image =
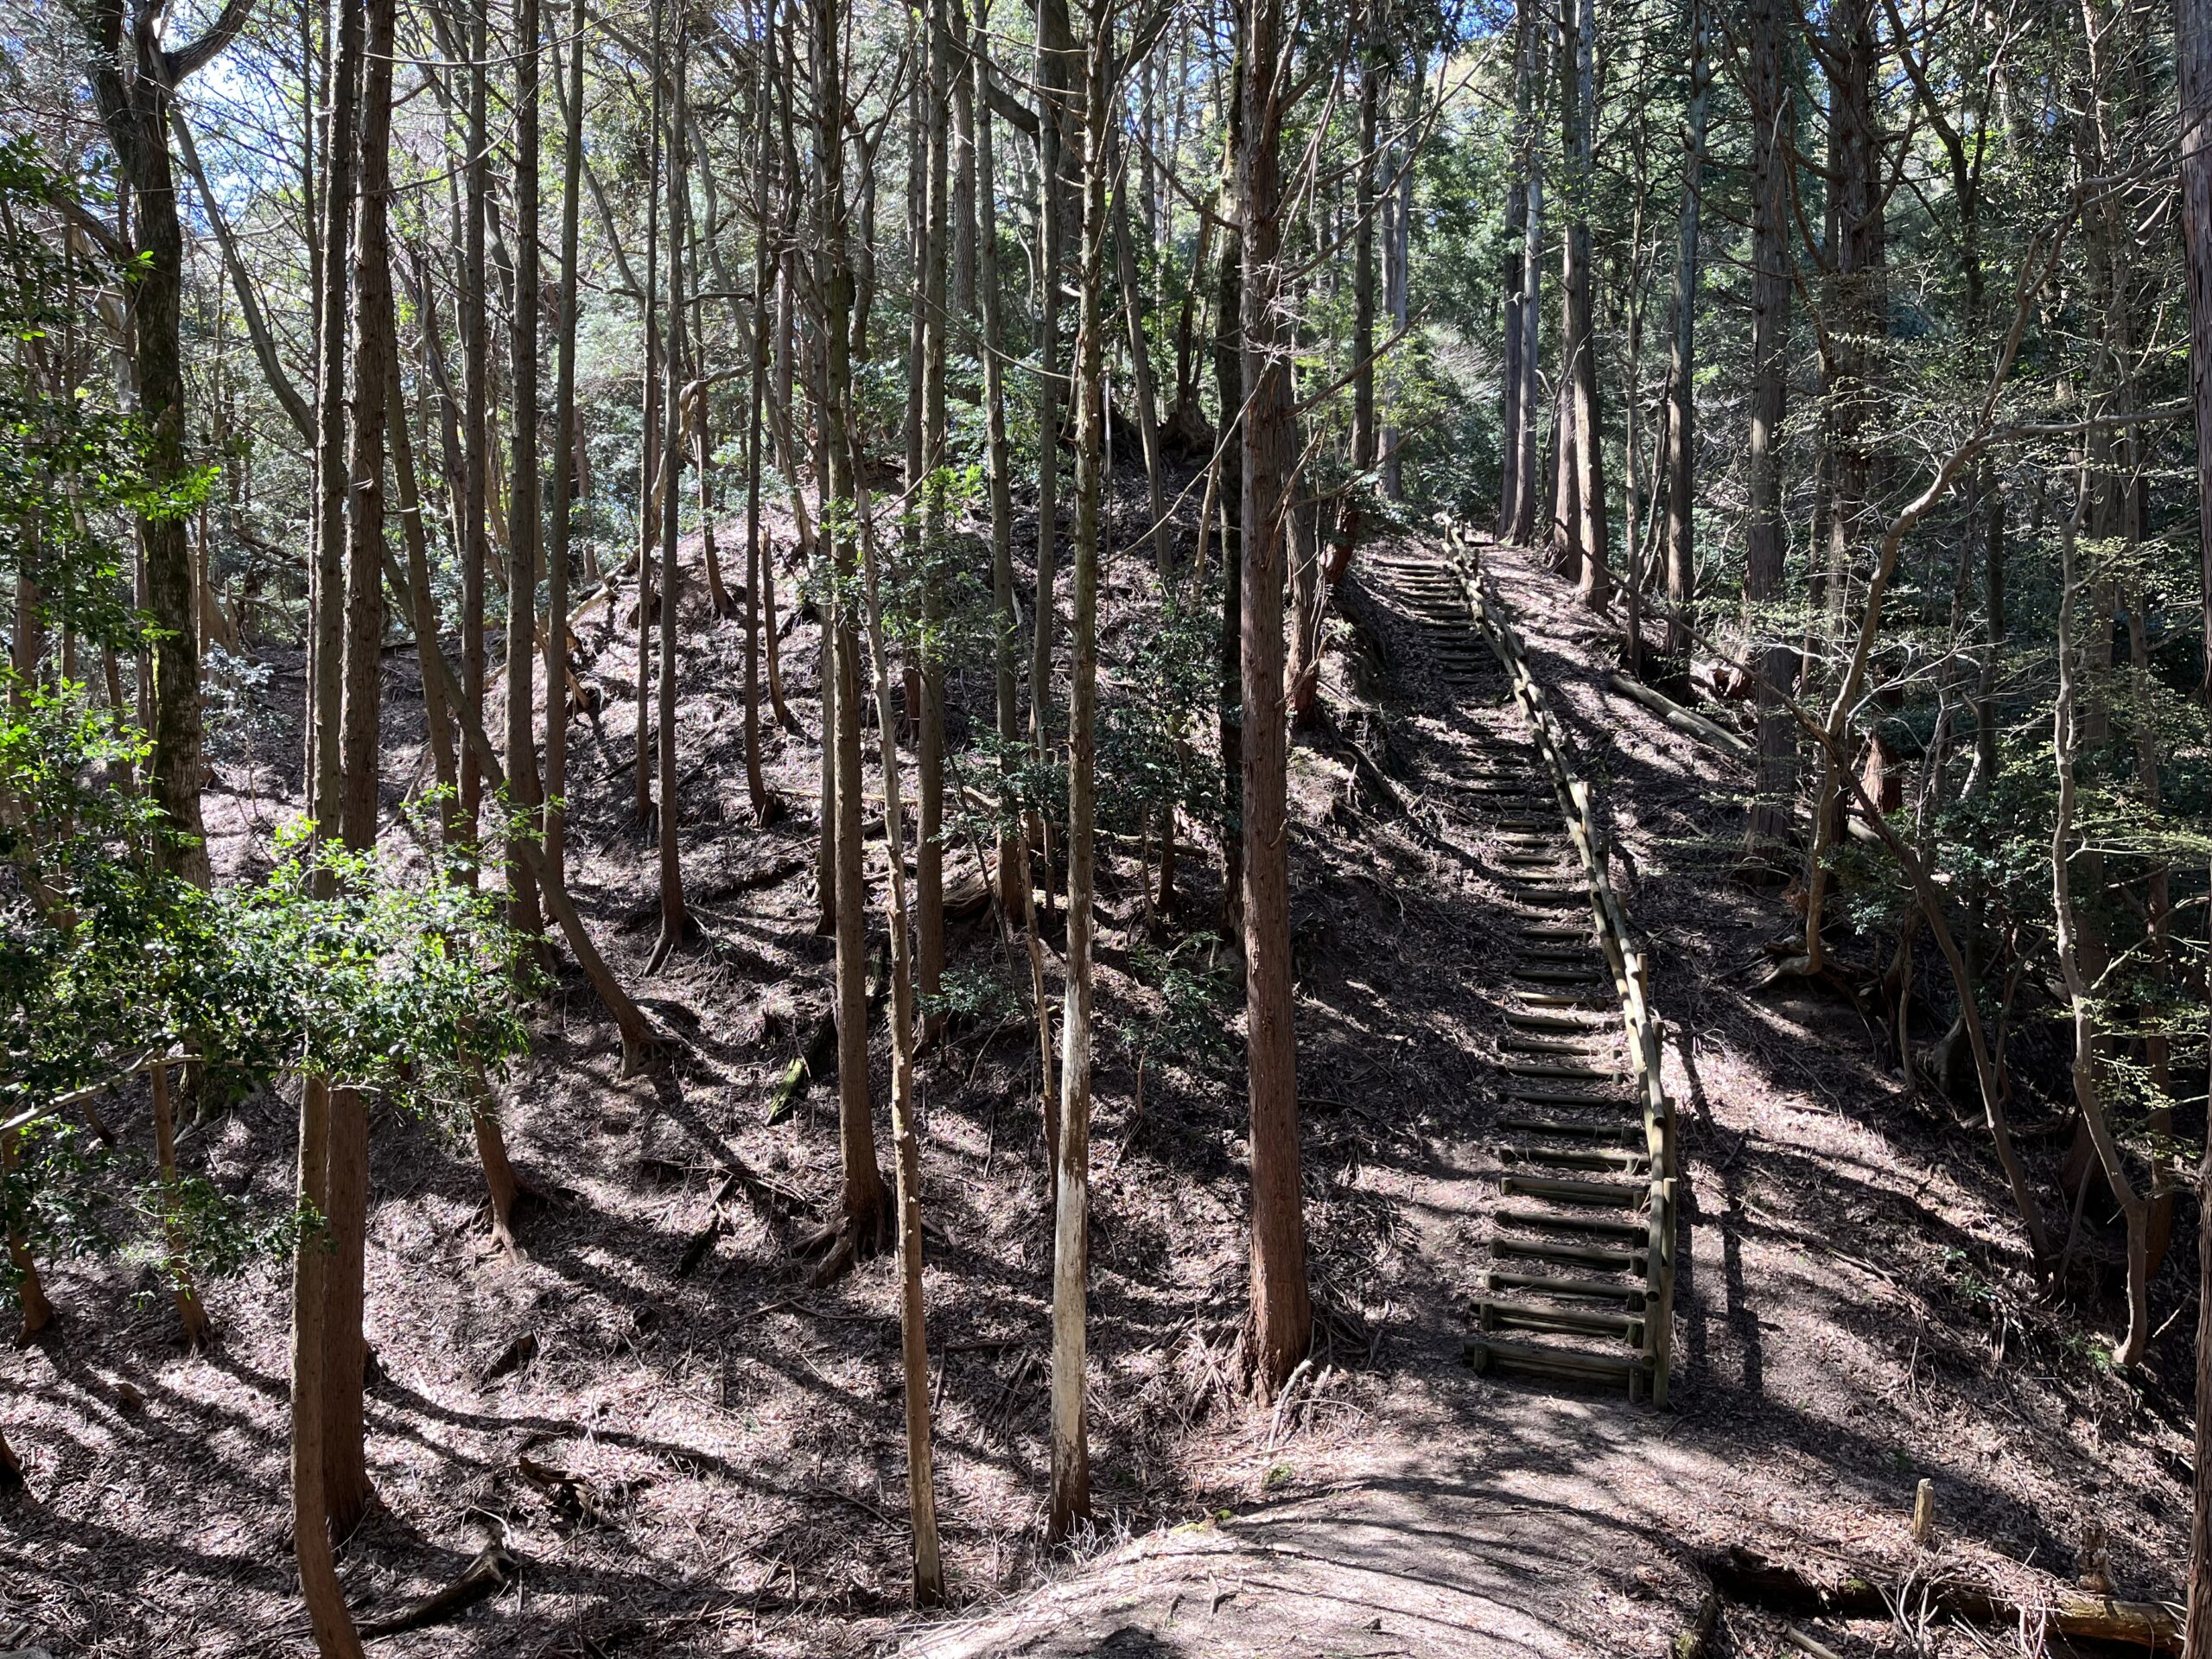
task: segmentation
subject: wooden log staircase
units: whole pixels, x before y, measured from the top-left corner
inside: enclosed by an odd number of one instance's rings
[[[1503,1028],[1497,1065],[1506,1108],[1498,1118],[1499,1201],[1465,1357],[1478,1372],[1516,1373],[1614,1387],[1663,1408],[1670,1382],[1677,1176],[1675,1113],[1662,1081],[1660,1025],[1649,1010],[1647,958],[1608,876],[1607,842],[1566,736],[1530,671],[1522,639],[1481,563],[1482,539],[1451,524],[1446,552],[1375,556],[1368,567],[1411,611],[1455,696],[1511,702],[1526,739],[1494,747],[1477,775],[1453,780],[1484,819],[1516,954],[1510,981],[1497,989]]]

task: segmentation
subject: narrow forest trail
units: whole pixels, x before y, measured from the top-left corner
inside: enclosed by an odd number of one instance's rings
[[[1709,1554],[1746,1544],[1817,1576],[1849,1571],[1976,1582],[2031,1605],[2071,1585],[2092,1536],[2126,1594],[2170,1595],[2179,1574],[2168,1516],[2185,1500],[2186,1413],[2156,1395],[2133,1396],[2040,1333],[2014,1278],[2002,1188],[1977,1127],[1897,1082],[1855,1014],[1831,1000],[1750,993],[1740,970],[1787,915],[1774,894],[1731,880],[1744,782],[1733,763],[1605,690],[1617,639],[1536,556],[1485,545],[1480,560],[1610,841],[1611,880],[1639,928],[1663,1036],[1664,1090],[1681,1104],[1672,1401],[1663,1412],[1626,1397],[1634,1330],[1526,1314],[1531,1306],[1633,1316],[1647,1220],[1624,1190],[1599,1205],[1555,1204],[1530,1181],[1633,1185],[1643,1175],[1637,1121],[1614,1067],[1619,1021],[1567,836],[1504,670],[1472,626],[1440,538],[1422,534],[1380,545],[1339,593],[1357,659],[1339,687],[1335,731],[1294,753],[1293,775],[1335,780],[1303,794],[1305,833],[1316,836],[1370,767],[1388,775],[1325,856],[1294,868],[1314,937],[1348,959],[1301,977],[1300,1090],[1313,1134],[1357,1116],[1362,1166],[1351,1176],[1308,1162],[1309,1192],[1358,1194],[1389,1209],[1367,1293],[1377,1363],[1231,1441],[1214,1486],[1243,1495],[1210,1522],[1143,1535],[997,1606],[909,1630],[900,1651],[925,1659],[1005,1656],[1664,1656],[1700,1617]],[[1715,1652],[1777,1651],[1780,1616],[1731,1606]],[[1798,1618],[1841,1655],[1896,1651],[1891,1626]],[[1593,1378],[1475,1369],[1470,1344],[1494,1357],[1567,1351]],[[1935,1481],[1938,1544],[1916,1549],[1909,1517],[1918,1479]],[[1549,1295],[1514,1278],[1582,1278],[1605,1298]],[[1620,1173],[1528,1161],[1531,1150],[1621,1165]]]
[[[1385,610],[1394,768],[1411,786],[1414,832],[1480,920],[1477,940],[1439,1014],[1446,1027],[1485,1039],[1458,1099],[1369,1103],[1383,1116],[1421,1128],[1407,1145],[1377,1135],[1370,1184],[1395,1206],[1404,1240],[1380,1400],[1362,1427],[1319,1452],[1271,1431],[1262,1452],[1324,1488],[1318,1495],[1142,1537],[994,1613],[918,1633],[903,1650],[931,1659],[1005,1655],[1661,1655],[1696,1619],[1703,1581],[1666,1548],[1667,1517],[1713,1475],[1698,1454],[1669,1448],[1666,1420],[1628,1402],[1649,1376],[1643,1358],[1643,1129],[1624,1082],[1611,981],[1592,938],[1587,887],[1505,671],[1482,637],[1449,548],[1424,537],[1370,561],[1359,599]],[[1527,1384],[1489,1381],[1490,1370],[1539,1374]],[[1384,1047],[1417,1035],[1377,1032]]]

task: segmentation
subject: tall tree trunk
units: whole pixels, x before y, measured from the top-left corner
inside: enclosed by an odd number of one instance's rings
[[[491,389],[486,249],[489,188],[487,0],[473,0],[469,10],[465,233],[459,321],[463,360],[462,465],[462,723],[485,724],[486,527],[490,476],[488,433]],[[466,834],[473,844],[480,836],[483,788],[480,758],[465,744],[461,757],[461,813]]]
[[[945,10],[950,0],[928,0],[924,10],[926,82],[924,92],[927,188],[920,252],[924,327],[922,373],[922,532],[925,551],[923,596],[925,626],[920,655],[921,700],[917,760],[918,799],[916,852],[917,985],[925,1006],[934,1007],[940,995],[946,952],[944,877],[945,733],[945,670],[939,637],[944,618],[944,596],[938,570],[946,561],[942,488],[934,480],[947,463],[947,281],[952,46]],[[942,1014],[925,1015],[925,1036],[933,1040],[943,1025]]]
[[[859,646],[850,599],[857,563],[853,533],[845,514],[825,515],[823,535],[830,543],[841,597],[825,607],[835,673],[836,964],[843,1227],[855,1255],[871,1255],[881,1248],[888,1221],[887,1194],[876,1160],[869,1078]],[[827,462],[826,504],[849,504],[856,499],[851,438],[850,327],[855,293],[844,206],[844,92],[842,0],[812,0],[814,91],[814,173],[823,365],[820,417]],[[893,859],[899,856],[894,827],[889,839]]]
[[[1786,33],[1796,15],[1778,0],[1751,0],[1748,101],[1752,130],[1751,418],[1746,461],[1746,625],[1754,639],[1768,641],[1758,650],[1758,776],[1748,822],[1745,857],[1754,864],[1774,865],[1789,836],[1796,772],[1795,734],[1779,697],[1796,679],[1796,651],[1786,642],[1782,620],[1772,609],[1783,598],[1786,541],[1780,446],[1786,409],[1792,276],[1787,239],[1792,193],[1789,170],[1796,136]]]
[[[890,1027],[893,1052],[892,1094],[908,1501],[914,1601],[918,1607],[942,1604],[945,1593],[934,1494],[930,1370],[925,1318],[922,1208],[918,1145],[914,1111],[915,993],[908,944],[910,923],[901,858],[894,837],[890,850],[887,925],[891,941],[893,990]],[[864,487],[855,503],[865,561],[866,604],[878,718],[879,757],[887,824],[901,818],[899,766],[879,575]]]
[[[1405,133],[1395,159],[1398,169],[1396,190],[1386,239],[1386,287],[1394,334],[1403,335],[1409,323],[1409,257],[1414,194],[1413,160],[1414,131],[1419,118],[1425,73],[1422,54],[1416,54],[1413,74],[1408,79]],[[1529,411],[1536,370],[1534,353],[1538,319],[1535,308],[1524,303],[1522,308],[1523,340],[1521,361],[1523,454],[1516,474],[1523,499],[1527,498],[1534,461],[1535,434]],[[1385,418],[1380,438],[1383,494],[1395,502],[1403,500],[1402,434],[1395,423],[1398,383],[1394,372],[1384,386]],[[1525,174],[1529,185],[1527,210],[1530,227],[1540,222],[1540,182],[1533,170]],[[1533,280],[1539,263],[1533,255],[1523,255],[1524,280]]]
[[[645,347],[639,499],[638,604],[636,623],[632,779],[634,806],[640,826],[652,823],[653,753],[650,744],[651,657],[656,550],[660,526],[656,484],[666,462],[663,451],[663,404],[673,397],[677,370],[662,358],[658,309],[662,192],[665,186],[664,43],[666,0],[654,0],[652,10],[653,74],[648,115],[647,239],[641,303]]]
[[[1513,541],[1521,497],[1529,481],[1522,476],[1522,427],[1534,422],[1535,410],[1524,402],[1523,353],[1527,342],[1522,320],[1527,277],[1526,252],[1533,183],[1539,200],[1541,185],[1535,179],[1534,101],[1535,41],[1541,27],[1529,0],[1519,0],[1515,16],[1514,99],[1514,176],[1508,193],[1503,274],[1501,467],[1497,532],[1501,540]]]
[[[1563,15],[1561,77],[1562,131],[1571,177],[1562,267],[1564,379],[1573,409],[1573,446],[1562,446],[1562,457],[1571,453],[1576,499],[1571,543],[1579,563],[1578,588],[1586,604],[1600,607],[1610,595],[1611,581],[1607,561],[1607,518],[1592,289],[1594,271],[1588,213],[1593,186],[1595,0],[1570,1]]]
[[[579,317],[580,258],[580,188],[582,158],[587,0],[572,0],[569,20],[572,37],[564,116],[558,335],[556,346],[555,431],[561,435],[553,476],[547,552],[546,719],[544,749],[543,853],[556,878],[565,877],[565,796],[567,783],[569,568],[572,535],[572,463],[566,437],[576,425],[576,336]]]
[[[317,346],[317,438],[315,463],[317,512],[311,591],[310,688],[308,710],[310,765],[305,780],[308,814],[325,836],[335,832],[340,814],[342,739],[339,713],[343,690],[347,484],[346,360],[350,332],[349,287],[359,142],[358,127],[364,7],[359,3],[337,5],[337,36],[331,50],[322,190],[323,289],[319,308],[321,333]],[[153,543],[147,543],[149,588],[154,563]]]
[[[1001,746],[1001,794],[1007,792],[1019,727],[1017,651],[1019,626],[1015,601],[1012,542],[1011,467],[1005,405],[1003,301],[998,260],[994,143],[989,103],[991,71],[983,8],[980,6],[971,52],[974,87],[978,297],[982,316],[986,445],[992,553],[995,724]],[[1002,818],[997,849],[1001,910],[1010,926],[1027,893],[1017,889],[1019,825]]]
[[[2180,109],[2181,207],[2190,318],[2190,372],[2196,441],[2202,632],[2202,696],[2212,704],[2212,0],[2180,0],[2177,9],[2176,45]],[[2209,1129],[2198,1179],[2200,1287],[2196,1376],[2196,1438],[2185,1654],[2193,1659],[2212,1654],[2212,1131]]]
[[[1694,624],[1694,577],[1693,505],[1694,444],[1693,379],[1696,302],[1699,289],[1700,218],[1711,72],[1707,56],[1710,22],[1703,0],[1692,0],[1691,94],[1683,124],[1683,178],[1671,313],[1672,323],[1665,432],[1665,458],[1657,484],[1664,497],[1665,568],[1669,608],[1664,651],[1672,671],[1688,674]]]
[[[1074,53],[1065,0],[1039,0],[1037,10],[1038,89],[1041,168],[1038,409],[1038,540],[1030,682],[1032,734],[1041,755],[1046,746],[1057,617],[1058,435],[1065,371],[1059,353],[1060,276],[1065,264],[1068,88]],[[1050,825],[1046,823],[1044,876],[1048,907],[1052,887]]]
[[[385,624],[385,488],[387,364],[394,350],[388,232],[389,163],[395,0],[367,0],[359,123],[358,198],[353,251],[353,417],[350,438],[341,733],[341,784],[336,802],[340,832],[349,851],[372,851],[379,817],[381,654]],[[363,1331],[369,1166],[367,1103],[355,1090],[334,1088],[331,1091],[326,1219],[331,1249],[326,1329],[325,1497],[333,1532],[342,1538],[354,1529],[375,1497],[365,1465],[364,1402],[367,1350]]]
[[[1376,169],[1379,164],[1380,109],[1388,73],[1376,19],[1371,14],[1365,23],[1369,37],[1363,44],[1359,89],[1359,154],[1355,178],[1353,276],[1351,467],[1359,480],[1357,488],[1344,498],[1337,518],[1334,550],[1322,575],[1325,588],[1333,588],[1348,569],[1362,536],[1361,504],[1377,457],[1375,345],[1376,313]]]
[[[506,765],[513,810],[534,814],[542,805],[534,734],[537,597],[543,540],[539,453],[540,391],[537,331],[540,316],[540,73],[539,0],[514,0],[513,85],[515,240],[511,347],[511,388],[513,403],[508,547],[509,584],[505,659]],[[537,886],[510,839],[507,871],[512,925],[533,941],[543,931]],[[550,678],[546,689],[549,721],[556,717],[564,687]],[[549,634],[566,628],[564,614],[549,619]]]
[[[674,82],[667,132],[665,344],[664,349],[662,470],[658,660],[656,727],[658,809],[657,819],[661,926],[646,972],[658,972],[689,928],[680,863],[677,729],[680,588],[679,522],[683,447],[683,398],[678,386],[685,358],[683,257],[688,225],[688,81],[689,10],[679,6],[674,18],[674,49],[667,71]]]
[[[756,156],[753,184],[755,238],[752,324],[747,339],[750,359],[747,393],[747,552],[744,610],[744,741],[748,796],[757,827],[766,827],[775,815],[762,772],[760,703],[760,650],[762,578],[772,553],[763,546],[761,518],[763,409],[770,360],[772,312],[767,298],[773,258],[770,226],[770,65],[772,60],[773,20],[764,17],[758,55],[753,113]]]
[[[327,1369],[326,1342],[327,1281],[333,1256],[318,1236],[308,1233],[296,1249],[290,1379],[292,1423],[290,1446],[293,1546],[304,1601],[321,1659],[360,1659],[363,1651],[337,1575],[327,1514],[325,1430]],[[309,1076],[302,1090],[296,1201],[300,1210],[321,1212],[327,1197],[329,1088],[323,1078]]]
[[[964,322],[976,316],[978,268],[976,134],[977,111],[973,78],[966,70],[969,28],[963,0],[948,0],[948,72],[952,107],[952,144],[950,209],[952,250],[952,312]]]
[[[2190,370],[2196,438],[2202,631],[2202,696],[2212,703],[2212,3],[2207,0],[2177,0],[2176,45],[2180,112],[2179,162],[2183,238],[2186,260],[2190,327]]]
[[[1232,219],[1224,234],[1218,276],[1214,363],[1221,430],[1217,458],[1223,517],[1224,587],[1220,650],[1220,756],[1224,787],[1222,930],[1231,938],[1243,938],[1244,912],[1243,582],[1242,526],[1243,506],[1245,366],[1242,344],[1243,274],[1241,191],[1236,181],[1242,130],[1243,14],[1237,12],[1238,52],[1224,138],[1224,168],[1231,176]]]
[[[1066,991],[1062,1031],[1061,1113],[1057,1148],[1051,1392],[1051,1482],[1046,1535],[1048,1542],[1062,1542],[1090,1508],[1086,1413],[1089,1160],[1092,1046],[1095,757],[1100,522],[1105,458],[1103,390],[1104,255],[1109,234],[1109,137],[1112,36],[1110,0],[1092,0],[1084,85],[1079,308],[1074,380],[1077,474],[1068,744],[1069,786]]]
[[[1284,322],[1280,143],[1288,94],[1281,0],[1246,0],[1237,176],[1243,251],[1241,343],[1247,399],[1243,433],[1242,632],[1244,903],[1252,1192],[1249,1351],[1256,1384],[1268,1394],[1285,1382],[1312,1344],[1312,1320],[1302,1203],[1289,933],[1287,801],[1287,731],[1284,703],[1282,600],[1291,477],[1298,445],[1288,336]]]
[[[1828,610],[1839,631],[1846,625],[1851,572],[1879,515],[1875,493],[1875,404],[1879,364],[1874,342],[1886,329],[1885,201],[1874,86],[1879,55],[1868,0],[1847,0],[1833,16],[1823,56],[1831,72],[1830,156],[1835,175],[1830,204],[1834,226],[1828,272],[1825,391]],[[1806,955],[1810,971],[1818,972],[1825,963],[1822,928],[1840,791],[1838,756],[1822,749],[1814,797],[1813,840],[1806,867]],[[1879,614],[1878,571],[1864,601],[1869,621]],[[1858,658],[1846,683],[1857,678]],[[1841,734],[1833,715],[1829,729]]]

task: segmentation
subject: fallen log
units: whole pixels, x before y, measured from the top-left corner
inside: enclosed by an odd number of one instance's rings
[[[1691,711],[1641,682],[1617,672],[1607,675],[1607,686],[1616,693],[1631,699],[1660,716],[1671,728],[1739,759],[1751,760],[1756,754],[1752,746],[1741,737],[1706,717]]]
[[[1723,1552],[1699,1556],[1698,1564],[1726,1598],[1777,1612],[1810,1612],[1889,1620],[1900,1596],[1922,1597],[1934,1611],[1970,1623],[2017,1627],[2024,1613],[2040,1617],[2047,1629],[2069,1639],[2131,1645],[2152,1652],[2180,1652],[2182,1608],[2164,1602],[2126,1600],[2058,1586],[2041,1605],[2026,1605],[1986,1586],[1958,1581],[1916,1586],[1910,1592],[1849,1573],[1827,1583],[1739,1544]]]

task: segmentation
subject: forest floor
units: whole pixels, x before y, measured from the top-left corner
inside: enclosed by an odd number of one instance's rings
[[[769,1091],[829,1003],[830,950],[814,931],[815,625],[795,620],[782,650],[794,734],[768,728],[766,765],[785,816],[753,826],[742,769],[741,626],[714,620],[688,568],[680,737],[685,877],[701,933],[643,984],[656,918],[653,849],[630,804],[634,586],[582,633],[608,709],[573,742],[570,884],[608,956],[683,1040],[665,1072],[625,1082],[613,1028],[571,971],[537,1010],[533,1052],[501,1089],[515,1160],[537,1189],[512,1254],[490,1243],[471,1147],[448,1127],[378,1114],[369,1248],[370,1457],[382,1504],[340,1554],[355,1605],[392,1607],[452,1580],[497,1516],[523,1568],[518,1587],[452,1624],[378,1643],[391,1656],[1185,1654],[1661,1654],[1697,1614],[1697,1553],[1738,1542],[1803,1565],[1980,1577],[2031,1599],[2101,1562],[2124,1593],[2171,1595],[2186,1547],[2190,1413],[2183,1328],[2132,1379],[2099,1363],[2100,1306],[2052,1304],[2033,1289],[1979,1121],[1902,1077],[1879,1031],[1823,992],[1753,992],[1743,971],[1793,918],[1778,893],[1732,880],[1743,779],[1604,685],[1617,641],[1548,572],[1503,552],[1491,561],[1617,836],[1616,878],[1651,949],[1687,1176],[1673,1410],[1470,1373],[1460,1360],[1496,1175],[1497,988],[1508,962],[1480,817],[1453,781],[1513,715],[1451,693],[1398,601],[1354,570],[1328,679],[1334,716],[1394,773],[1407,814],[1364,792],[1333,733],[1293,752],[1294,927],[1309,1228],[1323,1335],[1315,1370],[1279,1411],[1251,1406],[1226,1382],[1244,1298],[1244,1101],[1233,1047],[1132,1064],[1140,1033],[1162,1026],[1161,957],[1208,975],[1231,1037],[1243,999],[1232,955],[1200,938],[1217,911],[1217,861],[1186,847],[1178,922],[1149,925],[1132,842],[1101,857],[1100,1063],[1093,1156],[1091,1456],[1099,1533],[1071,1556],[1042,1552],[1050,1247],[1033,1034],[1018,1014],[960,1029],[919,1071],[939,1502],[956,1616],[917,1620],[907,1606],[896,1284],[886,1261],[812,1290],[789,1248],[836,1192],[835,1090],[817,1084],[785,1123],[766,1122]],[[0,1357],[9,1436],[29,1467],[30,1493],[0,1510],[0,1645],[102,1658],[302,1653],[285,1493],[286,1272],[273,1261],[209,1290],[220,1341],[187,1354],[148,1268],[55,1262],[56,1329]],[[219,704],[211,830],[220,869],[251,868],[297,793],[298,656],[265,650],[266,676]],[[271,1094],[192,1131],[188,1164],[281,1204],[292,1171],[293,1104]],[[1104,652],[1123,664],[1159,620],[1147,562],[1134,549],[1108,561]],[[417,774],[421,709],[411,650],[391,653],[389,806]],[[955,932],[955,963],[984,983],[1027,986],[980,916]],[[1909,1652],[1897,1627],[1808,1621],[1840,1654]],[[1777,1623],[1739,1608],[1724,1617],[1714,1652],[1773,1653]],[[2161,1322],[2187,1308],[2194,1267],[2186,1230],[2155,1291]],[[1908,1514],[1919,1478],[1935,1480],[1940,1545],[1916,1553]],[[955,676],[956,720],[988,716],[988,676]],[[1925,1652],[2012,1651],[1961,1630]],[[723,1176],[741,1166],[765,1180],[724,1198]]]

